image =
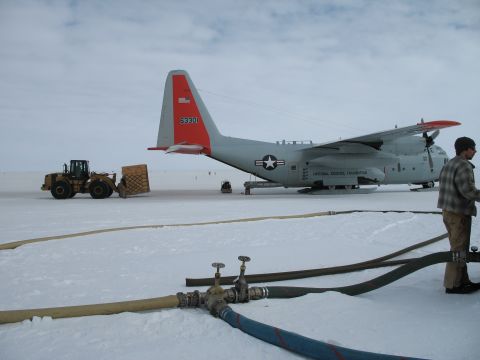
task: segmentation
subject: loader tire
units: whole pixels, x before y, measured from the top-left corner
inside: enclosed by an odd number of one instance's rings
[[[97,180],[91,183],[89,187],[90,194],[93,199],[102,199],[108,196],[108,187],[104,182]]]
[[[107,185],[108,191],[106,196],[107,198],[111,196],[113,193],[113,188],[111,186]]]
[[[52,196],[56,199],[66,199],[71,197],[72,191],[71,185],[66,181],[63,180],[59,180],[52,185],[51,192]]]

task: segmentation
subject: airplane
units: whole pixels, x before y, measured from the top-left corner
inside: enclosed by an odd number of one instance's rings
[[[420,122],[415,125],[391,129],[361,136],[348,138],[317,144],[310,141],[284,141],[268,142],[224,136],[218,130],[188,73],[182,69],[169,72],[166,80],[157,141],[157,145],[147,150],[162,150],[166,153],[201,154],[251,174],[264,180],[269,183],[287,188],[294,187],[331,190],[336,189],[359,189],[359,185],[406,184],[415,184],[430,189],[438,179],[440,171],[448,159],[446,152],[434,143],[440,129],[460,125],[458,121],[442,120]]]

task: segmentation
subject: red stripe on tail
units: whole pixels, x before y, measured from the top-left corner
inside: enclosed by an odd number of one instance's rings
[[[204,148],[201,152],[210,155],[211,153],[211,145],[209,135],[186,78],[184,75],[173,75],[172,79],[173,85],[173,98],[174,144],[202,145]]]

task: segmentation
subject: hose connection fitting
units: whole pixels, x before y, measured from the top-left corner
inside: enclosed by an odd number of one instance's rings
[[[205,304],[205,293],[202,293],[197,290],[193,292],[184,293],[180,292],[179,291],[176,295],[178,299],[179,302],[178,307],[182,308],[191,307],[199,307]]]
[[[466,263],[467,261],[467,251],[452,251],[452,262],[461,263]]]
[[[218,317],[221,311],[227,307],[229,303],[245,303],[251,300],[259,300],[268,297],[268,290],[264,287],[249,287],[245,277],[245,273],[246,267],[245,263],[251,260],[249,256],[240,256],[237,258],[241,261],[240,272],[239,276],[233,282],[234,286],[228,289],[223,289],[220,285],[220,277],[221,279],[220,269],[226,266],[222,263],[213,263],[212,267],[216,268],[214,283],[206,292],[197,291],[185,293],[180,292],[176,294],[178,299],[178,307],[182,308],[191,307],[206,307],[214,317]]]

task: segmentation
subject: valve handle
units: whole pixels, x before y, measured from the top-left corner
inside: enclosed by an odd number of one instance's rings
[[[239,260],[245,263],[245,262],[249,262],[251,259],[250,257],[246,256],[238,256],[238,260]]]
[[[218,273],[220,268],[224,268],[225,266],[225,264],[224,263],[220,263],[214,262],[213,264],[212,262],[212,267],[216,268],[217,270]]]
[[[471,251],[475,253],[478,251],[478,247],[476,246],[471,246]]]

